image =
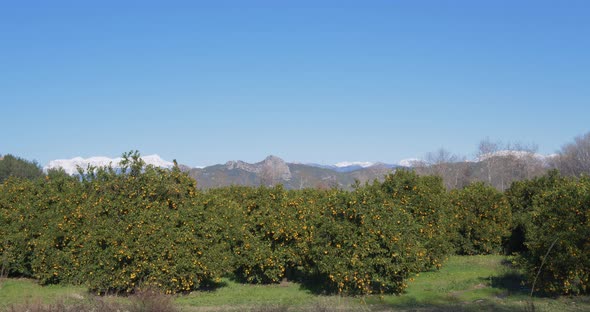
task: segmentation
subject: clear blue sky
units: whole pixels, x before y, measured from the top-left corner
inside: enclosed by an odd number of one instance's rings
[[[0,154],[10,153],[45,164],[52,159],[80,156],[118,156],[125,151],[138,149],[144,155],[156,153],[168,160],[174,159],[189,165],[208,165],[236,159],[255,162],[272,153],[286,160],[329,164],[346,160],[397,162],[403,158],[418,157],[442,147],[461,155],[472,156],[481,138],[538,144],[540,153],[553,153],[576,136],[590,131],[590,1],[199,1],[18,1],[0,1]]]

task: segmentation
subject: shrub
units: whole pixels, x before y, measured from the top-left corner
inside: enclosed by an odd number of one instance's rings
[[[546,175],[529,180],[516,181],[512,183],[509,189],[505,193],[511,207],[513,218],[511,233],[504,244],[506,251],[509,253],[526,251],[525,241],[526,229],[530,227],[531,218],[534,207],[534,201],[535,197],[545,192],[552,190],[565,181],[565,178],[561,177],[558,171],[552,169]]]
[[[571,179],[563,179],[552,188],[534,196],[531,220],[526,230],[526,245],[528,250],[521,255],[531,283],[535,280],[537,272],[541,271],[534,290],[550,294],[588,294],[590,290],[590,220],[590,179],[583,178],[579,180]],[[543,260],[554,243],[542,267]]]
[[[511,210],[507,200],[503,194],[492,187],[480,182],[470,184],[470,185],[460,190],[455,190],[451,192],[452,201],[454,208],[454,215],[457,220],[458,230],[454,243],[458,254],[466,254],[468,255],[498,253],[502,251],[502,244],[504,237],[508,237],[511,226]]]
[[[382,199],[385,206],[390,205],[409,213],[418,226],[416,229],[417,239],[426,249],[426,256],[427,260],[421,270],[429,270],[432,266],[440,268],[444,260],[452,251],[453,247],[451,240],[456,230],[457,225],[453,217],[448,194],[441,178],[437,176],[420,176],[411,171],[398,170],[395,174],[386,175],[384,182],[380,186]]]
[[[193,290],[223,274],[229,254],[226,239],[221,235],[225,221],[199,202],[194,181],[178,169],[165,170],[143,165],[137,153],[124,155],[126,163],[120,174],[111,168],[93,168],[78,180],[67,176],[48,177],[35,183],[10,178],[4,185],[0,203],[2,234],[0,241],[0,259],[4,259],[10,274],[36,277],[43,284],[66,283],[88,285],[89,289],[99,293],[112,292],[129,292],[146,287],[156,287],[169,293]]]
[[[5,276],[31,276],[32,272],[30,262],[33,256],[33,247],[31,244],[32,238],[40,231],[33,226],[38,223],[36,219],[39,217],[30,211],[33,209],[32,204],[35,200],[36,187],[34,182],[16,178],[10,178],[0,185],[0,277]]]
[[[152,288],[169,293],[185,292],[212,285],[221,276],[231,274],[239,280],[251,283],[277,283],[286,278],[320,285],[326,290],[344,294],[399,293],[406,287],[405,280],[411,274],[440,267],[451,248],[451,238],[457,226],[441,178],[421,177],[412,172],[402,171],[386,176],[384,181],[358,186],[351,192],[334,189],[287,191],[280,186],[271,188],[231,187],[211,190],[203,193],[196,190],[195,182],[177,168],[166,170],[143,165],[138,153],[125,153],[121,171],[110,168],[90,168],[73,179],[61,172],[52,172],[47,177],[33,181],[11,178],[0,185],[0,255],[3,271],[10,275],[35,277],[43,284],[84,284],[95,293],[132,293]]]
[[[313,226],[316,230],[311,250],[311,268],[324,280],[327,288],[345,294],[400,293],[407,286],[405,282],[410,274],[439,267],[449,251],[447,240],[447,208],[444,198],[445,191],[439,178],[419,177],[413,172],[400,171],[386,177],[384,182],[375,182],[371,185],[356,188],[354,192],[334,191],[330,192],[321,216]]]

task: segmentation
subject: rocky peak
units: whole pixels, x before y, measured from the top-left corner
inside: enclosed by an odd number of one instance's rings
[[[261,162],[263,165],[280,166],[283,164],[286,164],[283,159],[273,155],[269,155]]]
[[[261,176],[265,179],[276,180],[283,180],[287,181],[291,179],[291,174],[290,170],[288,166],[284,160],[276,156],[270,155],[260,162],[253,164],[241,161],[228,161],[224,166],[229,170],[239,169],[245,171],[254,173]]]
[[[238,169],[244,170],[250,172],[255,172],[256,170],[255,171],[254,165],[241,161],[228,161],[225,165],[229,170]]]
[[[288,166],[282,158],[271,155],[267,157],[266,156],[265,160],[257,164],[262,164],[262,172],[267,175],[268,175],[273,179],[283,180],[287,181],[291,179],[291,174],[290,170]]]

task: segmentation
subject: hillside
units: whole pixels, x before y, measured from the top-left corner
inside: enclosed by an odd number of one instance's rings
[[[240,161],[230,161],[223,165],[216,165],[203,168],[194,168],[189,170],[189,175],[195,179],[199,188],[206,189],[223,186],[234,185],[240,185],[253,186],[283,184],[287,189],[318,188],[330,188],[334,187],[348,189],[358,180],[362,183],[376,179],[382,179],[385,174],[395,171],[394,165],[376,164],[371,166],[350,168],[340,167],[334,168],[323,166],[294,163],[287,163],[277,156],[269,156],[262,161],[253,164]]]

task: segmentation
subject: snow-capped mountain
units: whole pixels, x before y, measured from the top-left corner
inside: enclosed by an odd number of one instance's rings
[[[341,162],[334,164],[332,169],[338,172],[350,172],[366,168],[368,168],[374,165],[374,163],[370,162],[353,162],[343,161],[345,162]]]
[[[72,175],[78,173],[77,167],[80,167],[84,169],[89,165],[97,167],[111,166],[117,169],[122,159],[121,157],[113,158],[98,156],[87,158],[77,157],[70,159],[59,159],[50,161],[43,169],[46,171],[50,169],[57,169],[61,168],[68,174]],[[148,165],[152,165],[156,167],[171,168],[175,165],[171,162],[164,160],[158,155],[154,154],[140,157]]]
[[[382,167],[390,168],[394,168],[399,167],[399,165],[382,163],[380,162],[372,162],[348,161],[344,161],[331,165],[324,165],[320,164],[310,163],[304,164],[309,166],[327,169],[333,170],[337,172],[346,173],[377,166]]]
[[[345,162],[341,162],[334,164],[335,167],[342,168],[354,166],[365,168],[368,167],[372,166],[375,164],[372,162],[358,162],[360,161],[353,162],[343,161]]]
[[[416,166],[414,165],[423,161],[422,160],[417,158],[406,158],[408,159],[404,159],[398,162],[398,165],[402,167],[408,167],[408,168]]]

